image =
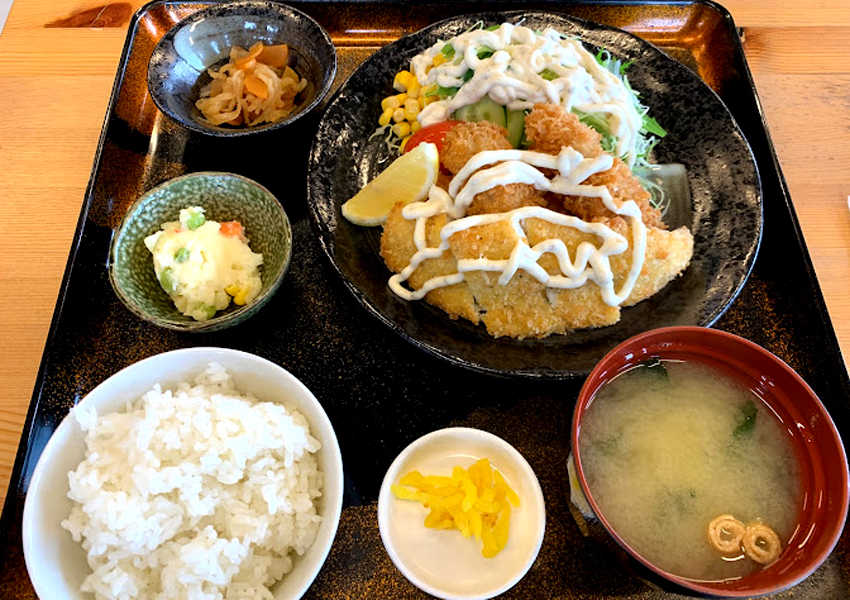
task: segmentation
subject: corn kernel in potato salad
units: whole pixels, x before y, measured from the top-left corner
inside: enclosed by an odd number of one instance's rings
[[[418,471],[412,471],[401,478],[398,483],[390,486],[393,493],[398,499],[418,501],[431,510],[424,520],[425,527],[439,529],[457,529],[467,538],[473,536],[483,543],[482,555],[487,558],[495,557],[507,544],[510,523],[511,507],[519,507],[520,500],[516,492],[509,486],[500,472],[492,468],[487,458],[482,458],[467,469],[458,466],[454,467],[451,476],[423,475]]]

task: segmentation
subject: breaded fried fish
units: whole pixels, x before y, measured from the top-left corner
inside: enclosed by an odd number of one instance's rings
[[[538,338],[579,329],[612,325],[619,320],[621,309],[653,296],[686,268],[693,253],[693,237],[685,227],[669,232],[639,182],[623,162],[602,152],[599,135],[559,106],[537,105],[526,119],[526,132],[534,150],[559,158],[519,153],[530,164],[516,166],[528,182],[470,188],[475,194],[463,217],[453,219],[441,203],[454,201],[448,192],[432,193],[432,200],[405,216],[401,204],[395,207],[384,225],[380,253],[392,272],[411,271],[401,283],[410,298],[427,285],[426,301],[445,310],[450,316],[484,324],[491,335]],[[488,123],[465,123],[450,130],[440,160],[456,175],[482,150],[510,150],[504,130]],[[554,179],[568,180],[570,173],[590,174],[572,187],[558,187]],[[472,164],[466,171],[489,169],[491,165]],[[470,175],[462,184],[473,186]],[[567,173],[562,165],[577,169]],[[421,232],[417,248],[415,231]]]
[[[595,157],[603,153],[600,134],[588,126],[580,122],[577,116],[559,105],[551,104],[537,104],[525,119],[525,129],[530,149],[549,154],[558,154],[564,146],[571,146],[586,157]],[[586,182],[591,185],[606,185],[618,206],[627,200],[634,200],[640,207],[645,225],[666,229],[660,210],[651,205],[651,195],[646,191],[626,164],[619,158],[614,158],[614,167],[604,172],[592,175]],[[564,211],[586,220],[592,220],[598,217],[611,218],[615,216],[599,199],[579,196],[567,196],[562,198]]]
[[[485,121],[460,123],[447,132],[440,158],[442,164],[453,174],[457,174],[475,154],[487,150],[507,150],[513,148],[507,138],[507,131],[503,128]],[[533,186],[524,184],[512,184],[495,188],[478,195],[466,212],[470,215],[504,212],[524,206],[547,206],[547,201],[543,192],[535,190]]]
[[[462,283],[433,290],[426,295],[426,301],[443,309],[454,318],[463,317],[475,323],[483,322],[493,337],[508,336],[519,338],[543,337],[573,330],[611,325],[619,321],[621,308],[606,303],[598,286],[588,283],[573,289],[559,289],[546,286],[521,269],[504,285],[498,283],[499,271],[468,271]],[[461,231],[448,238],[450,248],[440,258],[424,261],[409,279],[410,287],[418,289],[431,277],[458,272],[458,261],[479,259],[508,260],[520,239],[508,222],[502,221]],[[647,229],[646,258],[640,275],[631,293],[621,306],[630,306],[653,295],[683,271],[692,256],[693,238],[685,227],[673,231]],[[571,256],[575,256],[577,247],[584,242],[599,246],[601,241],[597,236],[531,217],[523,222],[524,242],[531,247],[552,238],[563,241]],[[396,207],[386,225],[392,236],[385,234],[382,241],[382,255],[399,271],[408,265],[416,249],[411,243],[413,222],[402,217],[400,207]],[[630,241],[628,250],[610,258],[615,290],[621,287],[630,269],[633,245]],[[551,275],[559,274],[557,259],[551,254],[544,254],[538,263]],[[631,227],[623,219],[611,227],[628,240],[632,239]],[[428,232],[438,232],[444,214],[429,219]],[[428,245],[437,246],[440,240],[432,236]]]

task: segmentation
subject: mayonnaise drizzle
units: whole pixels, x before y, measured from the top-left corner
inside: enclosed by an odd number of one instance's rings
[[[641,271],[645,255],[646,233],[639,207],[631,199],[618,207],[606,187],[580,183],[591,175],[611,168],[613,159],[609,154],[587,159],[571,147],[566,147],[556,156],[531,151],[513,150],[486,151],[476,154],[452,180],[447,191],[435,185],[430,189],[428,201],[408,204],[402,211],[403,218],[416,221],[414,229],[414,243],[417,249],[408,266],[390,279],[389,284],[394,293],[407,300],[419,300],[432,290],[462,282],[469,271],[501,272],[497,283],[505,286],[519,269],[524,270],[545,286],[557,289],[574,289],[591,281],[600,287],[603,301],[610,306],[617,306],[628,298]],[[527,183],[539,190],[568,195],[600,198],[609,210],[630,220],[632,231],[632,260],[629,273],[618,292],[614,288],[614,279],[609,257],[625,252],[629,245],[625,238],[602,223],[591,223],[541,207],[524,207],[503,213],[463,216],[476,194],[510,183]],[[508,221],[518,238],[509,258],[504,260],[482,258],[457,260],[458,273],[431,278],[418,290],[411,290],[402,285],[425,260],[439,257],[449,246],[449,238],[457,232],[504,220]],[[542,241],[530,247],[521,223],[528,218],[536,218],[598,236],[603,241],[599,247],[589,242],[582,242],[576,247],[574,259],[562,240],[555,238]],[[440,231],[440,244],[434,248],[427,245],[426,220],[444,212],[450,220]],[[556,256],[560,273],[551,275],[537,263],[546,252]],[[550,180],[535,167],[557,170],[558,174]]]
[[[447,120],[456,109],[476,102],[486,95],[511,110],[529,109],[539,102],[560,104],[568,110],[576,109],[586,113],[603,114],[616,140],[615,151],[631,168],[637,159],[637,147],[642,120],[632,94],[618,77],[600,65],[578,40],[565,38],[553,28],[547,28],[539,34],[525,27],[504,23],[496,30],[489,31],[481,29],[471,30],[449,40],[455,50],[455,59],[433,67],[433,60],[446,44],[442,41],[411,59],[411,69],[424,90],[435,84],[448,88],[459,88],[455,96],[428,104],[417,117],[423,126]],[[488,58],[479,59],[476,53],[483,47],[492,48],[496,52]],[[540,75],[546,69],[558,76],[550,81]],[[473,71],[472,79],[464,83],[463,78],[469,69]]]

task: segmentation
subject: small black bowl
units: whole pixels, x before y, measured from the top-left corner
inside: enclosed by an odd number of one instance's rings
[[[155,103],[161,111],[190,130],[218,137],[235,137],[284,127],[314,109],[330,89],[336,72],[337,60],[335,48],[327,32],[311,17],[291,7],[269,0],[242,0],[215,4],[199,11],[180,21],[164,35],[153,51],[148,70],[148,88]],[[296,98],[296,109],[288,116],[276,122],[252,126],[216,126],[206,122],[195,104],[199,97],[201,87],[211,80],[206,70],[227,61],[232,45],[247,49],[257,42],[271,45],[285,43],[290,47],[290,66],[303,78],[307,79],[308,85]]]

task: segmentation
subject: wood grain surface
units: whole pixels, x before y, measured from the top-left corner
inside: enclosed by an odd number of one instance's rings
[[[143,2],[139,0],[106,4],[87,0],[16,0],[0,38],[0,229],[0,293],[4,305],[0,315],[0,501],[4,500],[68,256],[130,16]],[[845,41],[850,38],[850,4],[845,0],[799,0],[793,3],[770,0],[728,0],[723,3],[742,32],[745,49],[773,140],[844,355],[850,350],[850,216],[850,51]]]

